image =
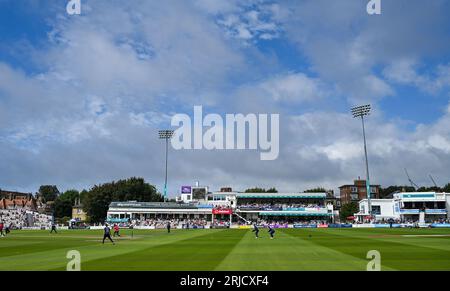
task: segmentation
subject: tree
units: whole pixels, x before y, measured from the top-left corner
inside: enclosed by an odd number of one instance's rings
[[[255,188],[250,188],[245,190],[245,193],[265,193],[265,189],[263,188],[253,187]]]
[[[72,204],[75,204],[80,197],[80,193],[76,190],[67,190],[58,197],[58,199],[67,200],[71,201]]]
[[[76,190],[68,190],[63,193],[57,197],[53,205],[54,215],[56,218],[71,217],[72,213],[72,208],[73,206],[79,198],[80,197],[80,193]]]
[[[333,190],[326,190],[325,188],[321,187],[315,187],[317,188],[308,189],[302,192],[305,193],[326,193],[327,200],[328,199],[335,199],[334,192]]]
[[[88,194],[88,191],[86,190],[82,190],[79,195],[80,200],[81,204],[83,204]]]
[[[417,189],[417,192],[442,192],[443,190],[442,188],[434,186],[430,187],[421,187]]]
[[[66,199],[61,199],[58,197],[55,201],[53,205],[54,213],[54,217],[56,218],[71,217],[72,215],[72,208],[73,204],[70,200]]]
[[[330,192],[325,189],[326,188],[320,187],[316,187],[318,188],[308,189],[303,192],[306,193],[325,193]]]
[[[164,201],[163,197],[157,192],[156,187],[145,182],[143,178],[132,177],[126,180],[120,180],[116,182],[105,183],[105,184],[95,186],[86,193],[83,202],[83,207],[92,222],[103,222],[107,214],[107,211],[111,202],[116,201],[120,202],[134,200],[142,202],[160,202]]]
[[[41,185],[39,189],[39,195],[43,198],[44,202],[55,201],[59,194],[59,191],[56,185]]]
[[[273,187],[266,190],[265,188],[253,187],[255,188],[250,188],[245,190],[245,193],[278,193],[277,189]]]
[[[443,192],[448,193],[450,193],[450,183],[447,183],[443,188],[443,190],[442,188]]]
[[[379,190],[381,199],[386,198],[393,193],[398,192],[415,192],[415,188],[410,186],[397,186],[393,185],[395,186],[390,186],[386,188],[380,188]]]
[[[352,216],[356,213],[359,212],[359,206],[357,202],[352,202],[342,205],[340,212],[340,217],[342,222],[343,221],[347,220],[347,217]]]

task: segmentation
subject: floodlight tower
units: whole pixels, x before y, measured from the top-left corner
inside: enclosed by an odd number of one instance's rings
[[[172,138],[174,131],[172,130],[160,130],[158,131],[159,137],[159,139],[163,139],[166,141],[165,154],[165,175],[164,194],[164,200],[166,200],[167,196],[167,187],[168,167],[168,143],[171,138]]]
[[[371,198],[370,185],[369,168],[368,163],[368,159],[366,142],[365,131],[364,116],[370,115],[371,105],[369,104],[355,107],[354,106],[351,110],[352,114],[354,118],[361,118],[362,124],[363,135],[364,145],[365,160],[366,170],[366,187],[368,203],[368,208],[369,216],[373,215],[372,214]]]

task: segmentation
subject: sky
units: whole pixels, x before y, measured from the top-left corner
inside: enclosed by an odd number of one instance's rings
[[[169,150],[169,196],[179,194],[181,185],[192,185],[197,181],[215,191],[228,186],[240,192],[250,187],[275,187],[282,192],[299,191],[318,186],[336,190],[339,186],[365,176],[361,123],[350,115],[351,106],[371,103],[373,112],[366,119],[369,164],[372,183],[383,185],[408,185],[404,167],[419,186],[432,186],[430,175],[442,186],[450,180],[450,0],[382,0],[382,15],[369,15],[366,11],[367,0],[225,1],[214,0],[168,1],[131,0],[81,0],[81,15],[69,15],[66,11],[67,1],[0,0],[0,189],[34,192],[43,184],[57,185],[60,190],[88,189],[97,184],[134,176],[143,177],[162,191],[164,182],[165,150],[164,142],[158,139],[157,130],[171,128],[171,117],[178,113],[192,114],[195,105],[203,106],[204,114],[280,114],[280,153],[275,161],[261,161],[258,150]]]

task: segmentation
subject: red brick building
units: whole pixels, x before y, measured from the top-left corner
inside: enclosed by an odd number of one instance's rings
[[[19,192],[9,191],[0,190],[0,209],[16,209],[21,208],[29,210],[36,211],[38,205],[36,200],[31,193],[23,193]]]
[[[357,202],[363,199],[367,198],[366,184],[366,180],[356,179],[358,180],[354,180],[354,184],[348,185],[343,185],[339,187],[340,191],[340,195],[341,205],[343,205],[352,202]],[[371,197],[373,199],[378,199],[380,194],[380,185],[370,185]]]

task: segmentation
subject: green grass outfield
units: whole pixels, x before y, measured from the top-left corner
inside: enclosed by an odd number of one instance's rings
[[[7,238],[0,238],[0,270],[65,270],[69,260],[65,256],[69,250],[78,250],[81,254],[81,270],[246,270],[365,270],[369,261],[366,257],[368,250],[378,250],[381,254],[382,270],[450,270],[450,229],[277,229],[274,240],[270,240],[266,229],[261,229],[259,239],[255,239],[251,230],[231,229],[219,230],[174,230],[168,235],[165,230],[134,230],[131,238],[131,230],[121,230],[123,238],[118,238],[115,246],[109,242],[101,244],[102,230],[65,230],[53,235],[46,231],[13,231]]]

